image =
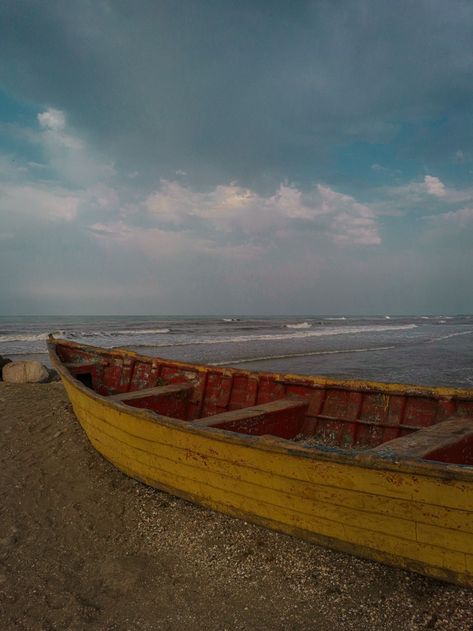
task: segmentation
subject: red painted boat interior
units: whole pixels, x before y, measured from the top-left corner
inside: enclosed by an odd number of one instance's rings
[[[184,365],[167,360],[115,353],[56,342],[57,357],[74,377],[97,393],[131,407],[148,409],[158,414],[196,424],[201,427],[212,427],[249,435],[270,435],[294,441],[304,446],[318,447],[322,445],[346,449],[369,450],[386,457],[398,454],[446,463],[473,465],[473,397],[445,397],[405,391],[401,387],[398,393],[388,393],[364,387],[315,383],[309,379],[207,366]],[[446,429],[451,419],[458,421],[453,430],[431,432],[428,428],[447,422]],[[411,447],[416,441],[426,446],[423,452]],[[415,433],[419,440],[402,440]]]

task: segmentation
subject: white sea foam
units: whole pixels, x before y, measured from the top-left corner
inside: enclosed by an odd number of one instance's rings
[[[315,337],[356,334],[372,332],[381,332],[407,330],[417,328],[416,324],[407,324],[409,325],[389,326],[382,325],[360,326],[347,326],[334,328],[322,327],[319,329],[309,331],[279,334],[245,335],[230,337],[223,337],[209,338],[198,342],[207,344],[249,342],[256,341],[300,339]]]
[[[237,318],[223,318],[222,320],[225,322],[236,322],[241,321]]]
[[[161,344],[155,345],[160,347],[169,346],[205,345],[268,341],[282,341],[294,339],[306,339],[306,338],[356,334],[405,330],[410,330],[418,327],[414,324],[398,325],[400,326],[386,325],[356,326],[345,326],[333,328],[325,327],[318,329],[309,331],[278,334],[245,335],[233,336],[209,337],[181,342],[177,342],[170,344]]]
[[[39,334],[22,334],[4,335],[0,335],[0,343],[11,342],[20,342],[39,341],[48,340],[48,333],[41,333]]]
[[[131,336],[129,337],[144,335],[157,335],[166,334],[172,331],[168,328],[160,328],[156,329],[128,329],[112,331],[102,331],[104,330],[74,332],[75,331],[58,331],[54,333],[58,337],[73,339],[78,337],[87,338],[108,338],[118,336]],[[43,332],[36,334],[8,334],[0,335],[0,343],[17,342],[26,342],[47,341],[49,332]]]
[[[436,337],[426,341],[427,343],[431,343],[439,341],[442,341],[451,338],[466,335],[473,334],[473,330],[468,330],[470,331],[465,331],[452,333],[444,336]]]
[[[144,335],[163,334],[170,333],[170,328],[159,328],[157,329],[139,329],[125,330],[111,331],[107,333],[114,335],[127,335],[131,336],[136,335]],[[103,334],[101,331],[99,334]]]
[[[28,356],[32,357],[41,356],[43,355],[47,357],[48,353],[46,350],[35,350],[29,349],[22,350],[16,349],[8,353],[8,357],[13,360],[16,356]]]
[[[75,338],[78,337],[93,338],[95,337],[100,338],[104,337],[107,338],[121,336],[127,336],[131,337],[135,336],[144,335],[165,334],[170,332],[170,329],[166,328],[160,329],[141,329],[108,330],[110,331],[100,330],[82,331],[79,333],[69,332],[66,337],[71,337]]]
[[[328,317],[324,318],[324,320],[331,321],[343,321],[348,319],[344,316],[342,317]]]
[[[291,329],[306,329],[311,328],[312,325],[308,322],[304,322],[292,324],[286,324],[285,327]]]

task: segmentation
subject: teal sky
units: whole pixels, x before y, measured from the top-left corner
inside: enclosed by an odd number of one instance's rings
[[[164,314],[473,313],[473,4],[469,0],[268,2],[264,1],[47,1],[3,0],[0,11],[0,314]]]

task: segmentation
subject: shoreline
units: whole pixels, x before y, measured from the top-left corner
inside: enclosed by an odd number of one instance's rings
[[[142,485],[120,473],[92,449],[75,418],[61,383],[15,385],[0,383],[0,408],[5,446],[1,460],[3,472],[0,482],[3,501],[0,542],[0,627],[27,630],[49,628],[79,630],[86,628],[115,631],[168,629],[257,630],[313,629],[319,631],[348,630],[397,631],[401,629],[434,629],[445,631],[469,631],[473,614],[473,590],[450,585],[409,572],[338,553],[211,511]]]

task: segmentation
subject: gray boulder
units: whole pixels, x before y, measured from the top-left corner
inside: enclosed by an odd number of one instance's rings
[[[21,361],[15,361],[8,363],[3,367],[2,372],[3,380],[8,383],[40,383],[48,381],[49,377],[49,373],[46,367],[38,361],[28,360]]]

